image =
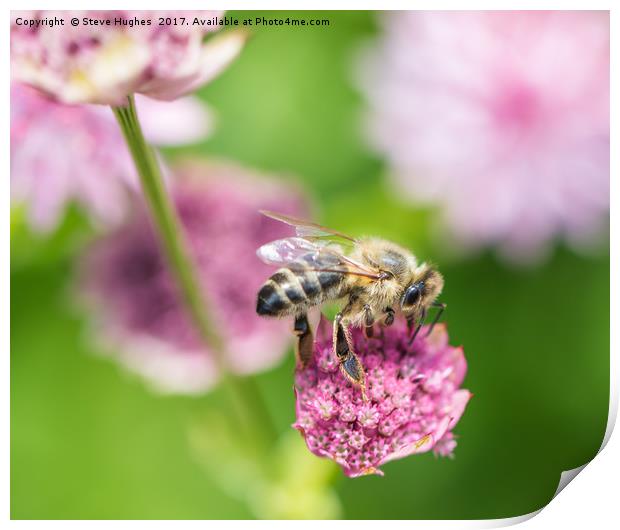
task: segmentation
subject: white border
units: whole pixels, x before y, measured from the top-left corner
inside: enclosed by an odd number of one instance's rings
[[[386,521],[379,524],[395,527],[403,524],[437,528],[487,528],[505,526],[525,521],[528,527],[546,529],[551,525],[569,528],[583,528],[586,524],[605,527],[618,518],[616,472],[620,466],[620,444],[617,437],[611,438],[618,407],[618,337],[613,325],[618,315],[619,286],[613,274],[611,280],[611,315],[610,404],[608,425],[600,453],[593,462],[578,469],[573,476],[582,471],[580,480],[572,482],[564,491],[559,487],[561,494],[540,511],[509,519],[478,521],[422,521],[412,522]],[[357,0],[354,5],[355,10],[441,10],[488,9],[493,10],[516,9],[596,9],[611,10],[612,44],[611,79],[613,95],[620,93],[618,78],[620,67],[617,51],[620,8],[615,8],[610,0],[569,1],[551,0],[492,1],[420,0],[415,2],[403,0]],[[5,205],[4,225],[0,233],[1,242],[0,271],[0,314],[4,316],[0,321],[0,333],[5,372],[5,384],[2,394],[3,431],[0,443],[4,457],[2,469],[3,480],[0,485],[7,520],[10,516],[10,480],[9,465],[10,459],[9,428],[10,406],[10,248],[9,127],[5,128],[2,150],[5,173],[1,181],[2,201]],[[203,1],[174,0],[174,9],[213,9],[282,10],[286,9],[345,10],[353,6],[345,0],[298,0],[293,5],[282,0],[263,0],[259,2],[249,0]],[[107,8],[156,9],[170,8],[172,3],[159,0],[147,1],[121,1],[94,2],[87,6],[81,0],[53,2],[53,9]],[[9,124],[9,10],[6,9],[2,27],[4,50],[2,57],[2,71],[5,76],[2,91],[5,103],[1,110],[4,123]],[[619,188],[617,177],[611,181],[611,258],[612,270],[620,270],[617,241],[612,235],[618,233],[618,217],[615,212]],[[205,522],[199,521],[168,522],[164,521],[118,521],[114,526],[127,527],[161,528],[179,525],[204,529]],[[617,131],[619,113],[617,104],[612,96],[612,126],[611,175],[619,175]],[[50,527],[85,526],[83,522],[50,521],[46,522],[15,521],[11,523],[26,527],[44,524]],[[376,521],[326,521],[320,524],[336,529],[344,526],[377,526]],[[43,3],[24,0],[20,2],[9,2],[9,9],[40,8]],[[256,521],[248,524],[259,527],[288,527],[293,523],[282,521]],[[238,523],[232,521],[212,522],[208,526],[232,527]],[[107,521],[88,521],[88,527],[109,526]],[[314,529],[316,522],[300,521],[296,525]],[[570,482],[569,473],[563,475],[563,480]]]

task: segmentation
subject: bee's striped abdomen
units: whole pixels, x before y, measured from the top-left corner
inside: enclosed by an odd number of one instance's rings
[[[309,307],[317,305],[328,299],[336,298],[344,279],[344,274],[340,272],[318,272],[311,269],[312,261],[301,258],[286,268],[282,268],[272,275],[262,287],[258,293],[257,308],[257,313],[261,315],[274,316],[282,316],[300,313]]]

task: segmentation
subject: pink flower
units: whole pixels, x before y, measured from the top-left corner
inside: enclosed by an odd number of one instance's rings
[[[297,419],[293,426],[301,432],[310,451],[319,456],[329,458],[341,465],[346,475],[352,477],[369,474],[383,474],[379,467],[386,462],[433,449],[437,455],[451,456],[456,444],[451,430],[459,420],[471,396],[470,392],[460,388],[466,372],[466,363],[462,348],[448,345],[448,336],[444,325],[439,324],[427,338],[424,328],[410,347],[405,323],[399,322],[384,330],[384,338],[365,339],[359,329],[352,329],[355,349],[366,370],[369,402],[363,401],[360,390],[351,386],[333,362],[332,341],[328,325],[323,321],[319,328],[319,337],[315,345],[315,358],[306,369],[297,368],[295,386]]]
[[[390,162],[393,178],[404,198],[439,205],[443,225],[453,242],[468,247],[493,244],[507,257],[528,260],[542,253],[554,236],[563,236],[576,246],[592,245],[594,237],[607,225],[609,197],[609,15],[604,12],[413,12],[391,13],[383,19],[384,32],[377,46],[365,58],[362,84],[371,104],[370,125],[373,142]]]
[[[290,323],[282,321],[266,321],[255,314],[255,293],[272,271],[256,258],[255,249],[267,241],[287,236],[287,227],[271,222],[257,211],[263,207],[299,215],[305,212],[303,197],[297,190],[233,166],[199,163],[190,163],[178,169],[172,192],[203,286],[216,314],[216,326],[225,339],[231,369],[240,374],[252,373],[272,367],[286,352],[291,341]],[[88,309],[96,316],[95,332],[105,349],[130,370],[139,374],[161,391],[180,393],[196,393],[208,390],[217,380],[218,376],[209,350],[200,340],[177,294],[175,283],[168,270],[146,212],[140,207],[133,219],[115,232],[93,244],[83,259],[78,293]]]
[[[28,203],[30,221],[34,228],[44,231],[54,229],[68,202],[76,201],[98,221],[104,223],[117,223],[123,218],[128,205],[128,189],[136,189],[138,185],[136,171],[111,109],[93,105],[66,105],[55,102],[29,87],[14,82],[11,87],[11,190],[13,200]],[[146,136],[159,145],[175,144],[193,141],[206,135],[210,125],[209,113],[198,100],[187,97],[166,104],[138,96],[136,100]]]
[[[217,11],[24,11],[12,13],[11,38],[12,79],[34,86],[65,103],[99,103],[116,105],[123,104],[128,94],[139,93],[161,100],[172,100],[189,93],[218,75],[240,52],[246,37],[243,31],[228,31],[205,41],[206,35],[221,27],[214,23],[222,14]],[[33,27],[23,25],[23,19],[49,20],[56,17],[64,20],[64,25],[55,27],[44,25]],[[160,17],[176,22],[170,25],[159,25]],[[76,27],[71,24],[71,18],[77,18],[79,23]],[[98,24],[84,23],[84,19],[95,20]],[[135,21],[150,21],[145,26]]]

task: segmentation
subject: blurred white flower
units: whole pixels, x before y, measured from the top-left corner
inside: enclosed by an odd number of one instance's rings
[[[38,90],[13,82],[11,89],[11,192],[13,201],[26,203],[31,224],[36,230],[49,231],[55,227],[69,202],[75,201],[87,210],[96,221],[108,224],[116,223],[122,219],[128,207],[127,189],[138,189],[138,178],[126,144],[110,108],[96,105],[66,105],[45,97]],[[146,137],[157,145],[176,145],[199,140],[207,135],[212,121],[209,111],[199,100],[188,97],[169,102],[160,102],[137,96],[136,102]]]
[[[156,99],[172,100],[192,92],[218,75],[239,54],[248,35],[242,30],[225,31],[205,41],[206,35],[221,28],[216,24],[193,24],[194,17],[209,23],[218,20],[222,11],[89,11],[12,11],[11,38],[11,62],[13,79],[38,88],[57,100],[67,103],[98,103],[123,106],[129,94],[140,93]],[[34,27],[16,23],[19,18],[34,19],[62,18],[65,22],[62,28],[45,25]],[[185,18],[188,24],[158,25],[159,17],[175,19]],[[82,24],[84,17],[99,21],[105,24]],[[150,21],[148,25],[129,25],[134,19]],[[76,27],[68,23],[73,17],[81,21]]]
[[[606,227],[609,207],[609,18],[607,12],[535,12],[394,12],[383,16],[383,31],[376,47],[369,49],[361,65],[362,85],[370,104],[370,132],[374,145],[387,157],[398,192],[410,201],[436,204],[441,211],[442,226],[454,244],[466,247],[497,245],[502,254],[515,260],[532,260],[544,253],[553,237],[562,236],[578,247],[589,246]]]

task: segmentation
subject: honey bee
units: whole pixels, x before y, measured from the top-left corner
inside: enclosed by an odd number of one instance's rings
[[[398,245],[383,239],[370,237],[357,239],[311,222],[268,211],[260,211],[263,215],[292,226],[296,231],[296,236],[274,241],[261,246],[257,251],[259,258],[268,264],[282,266],[260,288],[257,299],[257,314],[269,317],[294,316],[294,332],[297,336],[296,357],[301,367],[306,366],[311,358],[313,349],[313,337],[307,315],[310,309],[330,301],[345,299],[344,306],[333,321],[333,350],[343,376],[361,390],[363,399],[367,400],[365,370],[353,349],[350,327],[362,327],[367,337],[372,337],[374,324],[389,326],[393,324],[397,311],[406,317],[412,343],[425,321],[430,308],[438,309],[429,331],[439,319],[446,305],[436,301],[444,286],[443,276],[427,263],[420,263],[412,253]],[[345,253],[342,246],[350,247],[350,251]]]

